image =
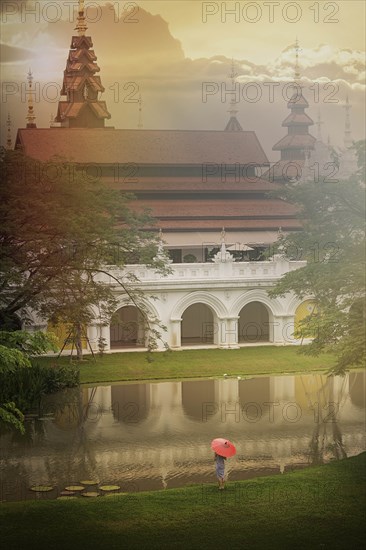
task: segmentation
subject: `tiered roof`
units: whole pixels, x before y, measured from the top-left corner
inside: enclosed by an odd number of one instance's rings
[[[306,151],[313,149],[316,138],[309,134],[309,126],[314,125],[313,121],[304,111],[309,105],[303,95],[301,86],[295,83],[295,91],[290,100],[288,101],[287,106],[291,111],[290,115],[283,121],[282,126],[288,128],[288,134],[273,146],[273,150],[277,150],[281,151],[281,160],[296,161],[303,161],[306,155]]]
[[[65,70],[61,95],[66,96],[66,100],[60,100],[56,117],[54,121],[64,127],[76,128],[93,127],[97,128],[104,127],[105,119],[109,119],[110,115],[107,109],[106,102],[98,99],[98,94],[104,92],[104,88],[101,82],[101,77],[95,74],[101,70],[96,62],[97,58],[92,48],[93,45],[91,37],[82,35],[80,36],[73,36]]]

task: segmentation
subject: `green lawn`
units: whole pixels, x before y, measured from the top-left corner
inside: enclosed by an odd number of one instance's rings
[[[105,354],[102,358],[98,357],[96,363],[88,354],[80,365],[80,374],[82,383],[108,382],[130,380],[168,379],[203,377],[214,377],[221,376],[225,373],[232,376],[250,376],[264,374],[299,373],[327,370],[334,366],[335,358],[329,354],[315,358],[299,354],[297,347],[267,346],[259,346],[228,350],[213,349],[166,352],[150,354],[149,361],[146,353],[138,352]],[[43,358],[39,360],[42,364],[69,364],[69,358],[61,357],[60,359],[48,358]]]
[[[163,491],[116,495],[91,499],[80,498],[68,501],[32,501],[0,504],[1,540],[4,549],[40,550],[47,549],[140,549],[211,549],[215,548],[260,550],[275,549],[294,549],[298,550],[321,549],[343,550],[349,548],[359,549],[365,547],[365,492],[366,452],[356,457],[280,475],[229,483],[221,493],[213,483]]]

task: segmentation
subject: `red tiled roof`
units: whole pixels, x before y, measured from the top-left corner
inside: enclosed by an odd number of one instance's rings
[[[81,68],[84,67],[84,63],[73,61],[69,61],[67,62],[66,71],[71,70],[76,71],[80,71]]]
[[[215,219],[219,218],[224,219],[234,219],[256,218],[261,220],[265,218],[289,217],[293,218],[296,214],[297,208],[293,205],[277,199],[235,199],[231,200],[219,199],[195,199],[187,200],[183,199],[178,201],[169,199],[151,200],[143,200],[139,199],[131,203],[131,208],[137,211],[145,209],[151,209],[152,216],[161,219],[182,219]]]
[[[106,108],[106,101],[91,101],[87,102],[71,103],[64,101],[59,101],[59,107],[58,116],[65,118],[76,118],[83,109],[87,106],[89,106],[99,118],[111,118],[111,116],[108,112]]]
[[[220,232],[222,228],[234,230],[256,230],[260,229],[267,230],[276,230],[280,227],[284,230],[298,230],[303,228],[299,219],[290,219],[280,218],[272,220],[251,220],[225,219],[218,218],[213,220],[190,220],[159,220],[154,228],[159,227],[165,231],[181,231],[212,230]]]
[[[99,72],[100,70],[99,66],[97,64],[88,62],[85,62],[67,61],[66,71],[79,72],[85,67],[89,70],[88,71],[92,73]]]
[[[272,166],[268,171],[263,174],[263,178],[268,178],[270,181],[275,180],[279,180],[288,181],[293,178],[299,178],[301,175],[305,160],[280,160]]]
[[[101,80],[99,76],[94,76],[84,74],[80,75],[65,76],[64,79],[62,92],[66,92],[66,90],[77,91],[81,89],[84,85],[86,81],[94,91],[95,90],[102,92],[105,90],[101,83]]]
[[[120,179],[115,181],[113,177],[106,177],[102,179],[108,186],[125,191],[132,192],[147,192],[156,194],[169,193],[180,193],[203,192],[207,195],[214,194],[225,194],[229,193],[242,194],[264,193],[277,190],[280,185],[261,179],[242,179],[238,182],[235,182],[234,178],[223,181],[219,178],[208,178],[208,181],[203,181],[203,178],[190,176],[182,177],[139,177],[138,172],[136,175],[136,181],[130,181],[127,176],[124,181],[123,171],[121,171]]]
[[[309,107],[309,104],[303,95],[301,90],[300,89],[295,91],[295,92],[289,101],[287,105],[288,107],[292,109],[296,106],[298,106],[302,108],[306,108]]]
[[[89,49],[93,47],[92,37],[88,36],[79,36],[73,35],[75,36],[72,36],[71,48],[74,49],[82,49],[84,48]]]
[[[284,137],[272,147],[273,150],[292,149],[301,149],[308,148],[312,149],[316,140],[317,139],[309,134],[297,134],[293,135],[287,135]]]
[[[302,125],[308,126],[314,124],[312,119],[306,114],[304,113],[299,113],[293,112],[289,114],[289,115],[284,121],[281,126],[287,127],[285,126]]]
[[[64,102],[60,102],[60,108],[62,104],[63,113],[65,117],[76,118],[79,114],[81,110],[85,105],[84,103],[68,103],[64,104]]]
[[[88,50],[82,49],[84,50],[79,50],[75,51],[71,50],[69,53],[69,58],[70,60],[79,59],[85,55],[87,57],[92,61],[94,61],[98,58],[95,54],[94,50]]]
[[[254,132],[195,131],[187,130],[117,130],[113,128],[104,128],[100,129],[90,128],[53,128],[45,129],[39,128],[31,129],[27,128],[18,130],[17,142],[20,143],[26,155],[41,161],[49,161],[55,154],[78,163],[91,163],[108,164],[117,163],[158,164],[193,164],[199,165],[211,163],[215,165],[228,164],[267,164],[268,160]]]
[[[110,119],[112,117],[111,116],[107,110],[106,103],[105,101],[92,101],[87,103],[89,106],[95,113],[99,118],[106,118]]]

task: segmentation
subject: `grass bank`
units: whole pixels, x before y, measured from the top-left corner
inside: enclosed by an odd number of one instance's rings
[[[154,492],[62,501],[33,501],[0,504],[1,538],[4,548],[30,550],[77,548],[119,549],[182,549],[243,548],[254,550],[295,548],[301,550],[329,548],[333,550],[364,547],[366,452],[359,456],[326,465],[275,476],[265,477],[227,484],[225,491],[219,492],[215,484],[202,485]]]
[[[214,377],[221,376],[225,373],[231,376],[249,376],[265,374],[300,373],[329,370],[335,363],[335,358],[327,353],[316,358],[297,353],[299,348],[291,347],[269,346],[259,346],[228,350],[214,349],[188,350],[150,354],[133,352],[106,354],[102,357],[96,356],[96,363],[88,354],[80,364],[80,377],[81,383],[88,383],[136,380],[188,378],[201,377]],[[69,364],[70,360],[67,356],[58,358],[43,358],[39,360],[42,364]]]

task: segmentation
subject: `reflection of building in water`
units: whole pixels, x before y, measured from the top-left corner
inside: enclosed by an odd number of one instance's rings
[[[140,488],[156,488],[196,481],[214,481],[210,441],[216,436],[230,437],[235,443],[239,452],[229,463],[230,480],[248,476],[250,471],[283,471],[295,465],[318,462],[359,452],[364,449],[364,397],[361,392],[365,382],[365,373],[353,372],[343,378],[318,375],[259,377],[246,380],[228,379],[140,384],[136,383],[84,389],[73,402],[76,410],[81,412],[75,425],[70,423],[68,403],[64,404],[53,420],[44,423],[44,439],[42,445],[34,444],[25,451],[20,447],[13,448],[6,439],[4,464],[18,465],[28,478],[38,483],[50,480],[80,481],[83,477],[136,483]],[[339,405],[337,409],[328,407],[332,402]]]
[[[350,397],[352,404],[361,409],[365,409],[366,391],[366,373],[364,372],[358,373],[352,371],[349,375],[349,391]]]
[[[118,422],[127,423],[141,422],[149,416],[150,410],[150,384],[130,384],[126,385],[117,385],[111,386],[111,396],[113,415],[114,419]]]
[[[208,411],[213,411],[215,407],[220,399],[219,384],[221,383],[217,380],[202,380],[198,381],[182,381],[182,405],[185,415],[189,418],[202,423],[203,416],[207,417]]]

